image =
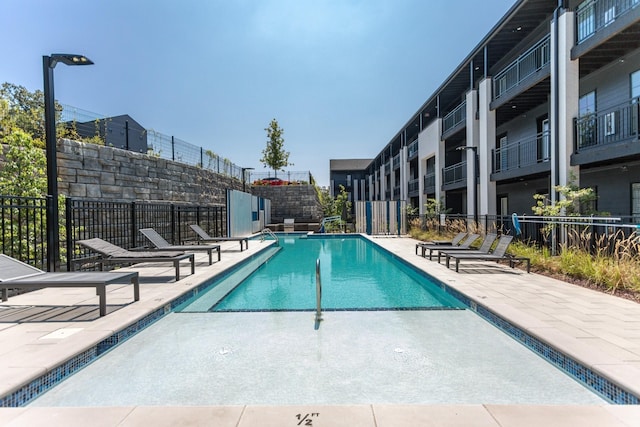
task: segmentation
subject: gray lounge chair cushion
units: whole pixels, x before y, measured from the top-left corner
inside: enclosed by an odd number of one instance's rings
[[[138,259],[145,258],[172,258],[185,254],[179,251],[173,252],[141,251],[130,251],[110,243],[99,238],[93,238],[91,239],[77,241],[77,243],[105,256],[111,258],[125,259],[126,258]]]

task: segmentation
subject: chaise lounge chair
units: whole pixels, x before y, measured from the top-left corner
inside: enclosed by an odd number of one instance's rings
[[[487,254],[457,253],[450,253],[446,254],[446,266],[449,267],[450,259],[456,260],[455,271],[459,272],[459,264],[461,260],[469,260],[492,261],[500,262],[501,261],[509,261],[509,265],[512,269],[517,263],[526,262],[527,266],[526,268],[528,274],[530,271],[530,259],[523,257],[514,257],[506,254],[507,249],[513,238],[511,235],[502,235],[498,240],[498,244],[492,253]]]
[[[2,291],[2,302],[8,301],[8,289],[12,288],[25,289],[36,289],[52,287],[62,288],[67,287],[95,287],[99,300],[99,316],[106,316],[106,285],[115,284],[132,284],[134,292],[134,301],[140,301],[138,272],[46,272],[8,256],[0,253],[0,287]]]
[[[416,244],[416,256],[418,253],[418,249],[424,246],[438,245],[442,245],[457,246],[464,238],[468,234],[465,232],[460,232],[451,240],[437,240],[425,242],[421,242]],[[426,256],[425,255],[425,251],[423,248],[422,253],[422,257]]]
[[[429,260],[432,260],[433,252],[436,251],[444,251],[452,249],[469,249],[471,245],[479,236],[479,234],[469,234],[464,241],[457,245],[441,245],[437,244],[433,245],[426,245],[426,244],[422,246],[422,256],[425,257],[426,251],[429,250]]]
[[[203,229],[199,225],[195,224],[191,224],[190,227],[195,232],[199,239],[199,241],[206,242],[211,242],[234,241],[239,241],[240,245],[240,251],[243,251],[245,245],[248,250],[249,238],[247,237],[212,237]]]
[[[108,242],[99,238],[94,238],[90,239],[77,241],[76,243],[89,249],[101,255],[98,261],[101,271],[104,264],[140,263],[144,262],[161,263],[172,262],[175,268],[175,273],[176,281],[180,280],[180,262],[184,260],[189,260],[191,267],[191,274],[195,274],[195,260],[194,254],[187,254],[183,252],[139,251],[130,251]]]
[[[488,254],[490,251],[493,244],[497,238],[497,234],[493,233],[487,233],[484,238],[481,246],[477,249],[466,248],[458,247],[450,248],[445,251],[438,250],[438,263],[440,263],[441,257],[446,255],[448,253],[455,252],[453,253],[476,254]]]
[[[212,252],[216,249],[219,262],[221,260],[220,245],[172,245],[167,241],[158,233],[152,228],[146,228],[138,230],[154,245],[153,251],[182,251],[189,252],[204,251],[208,253],[209,265],[212,265],[213,261],[212,256]]]

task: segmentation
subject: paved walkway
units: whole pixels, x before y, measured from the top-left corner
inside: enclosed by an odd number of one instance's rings
[[[462,262],[459,273],[415,255],[415,241],[407,238],[373,238],[377,243],[464,294],[477,304],[488,308],[516,325],[634,393],[640,396],[640,305],[635,303],[534,274],[529,274],[492,263]],[[410,406],[377,404],[349,406],[220,406],[214,407],[0,408],[0,426],[85,426],[209,425],[228,426],[294,426],[298,425],[327,426],[500,426],[640,426],[640,406],[603,405],[599,406],[447,405]],[[104,317],[98,317],[97,297],[92,289],[46,289],[10,298],[8,302],[0,304],[0,317],[13,309],[12,315],[19,315],[16,307],[23,306],[23,316],[20,322],[0,322],[0,395],[4,396],[156,309],[166,306],[167,302],[264,247],[265,243],[251,241],[249,250],[240,252],[235,242],[224,242],[222,261],[208,267],[205,254],[197,255],[196,275],[188,276],[188,268],[180,269],[184,278],[174,283],[172,266],[142,265],[133,269],[141,274],[141,301],[133,303],[131,286],[109,286],[107,297],[110,313]],[[24,307],[33,307],[41,312],[27,311]]]

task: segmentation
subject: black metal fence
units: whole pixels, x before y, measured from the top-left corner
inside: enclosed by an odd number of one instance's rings
[[[112,201],[67,198],[60,213],[60,240],[61,268],[69,271],[74,269],[74,265],[79,259],[91,258],[91,254],[76,247],[76,241],[96,237],[101,238],[126,249],[145,247],[149,244],[138,230],[142,228],[153,228],[171,243],[177,244],[196,239],[195,233],[190,229],[189,224],[198,224],[213,237],[227,237],[227,210],[225,205],[192,205],[156,202]],[[46,214],[47,198],[32,198],[5,196],[0,196],[0,252],[44,270],[47,270],[46,247],[47,243]]]
[[[189,224],[198,224],[214,237],[227,237],[226,206],[216,205],[184,205],[171,203],[125,202],[115,202],[69,198],[66,202],[66,213],[67,235],[66,239],[67,253],[72,255],[67,257],[67,269],[71,271],[79,260],[91,258],[91,254],[86,251],[75,247],[75,241],[97,237],[126,249],[149,247],[149,243],[138,230],[144,228],[153,228],[172,244],[180,244],[189,240],[196,240],[195,233],[190,229]]]
[[[0,196],[0,252],[39,268],[46,269],[46,215],[47,199],[43,198],[17,197],[11,196]]]
[[[520,240],[539,247],[547,248],[553,253],[559,253],[564,246],[584,249],[593,254],[597,252],[613,254],[619,249],[617,243],[624,241],[640,242],[640,225],[634,224],[632,216],[624,217],[580,217],[576,216],[546,217],[531,215],[523,215],[517,216],[517,230],[512,216],[488,215],[479,215],[476,223],[473,216],[444,214],[432,216],[408,215],[408,222],[410,226],[418,226],[424,229],[435,229],[441,232],[446,230],[457,229],[479,231],[483,233],[494,232],[514,235]],[[638,242],[623,247],[637,251]]]

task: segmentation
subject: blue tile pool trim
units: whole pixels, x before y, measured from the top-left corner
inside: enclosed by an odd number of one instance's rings
[[[588,367],[566,355],[560,351],[526,332],[516,326],[470,298],[464,294],[442,282],[420,269],[416,269],[429,280],[439,284],[442,289],[457,299],[481,317],[500,329],[511,337],[567,374],[595,393],[612,403],[624,405],[631,404],[636,405],[640,404],[640,398],[599,374]],[[378,247],[400,262],[410,267],[415,268],[412,264],[379,245]]]
[[[603,377],[588,367],[564,354],[560,351],[520,329],[483,306],[474,303],[471,308],[482,317],[537,354],[581,383],[585,386],[614,404],[626,405],[631,404],[635,405],[640,404],[640,399],[632,393]]]
[[[147,327],[173,311],[174,309],[204,290],[217,280],[221,279],[232,273],[271,247],[268,246],[234,266],[216,275],[159,308],[137,321],[112,335],[60,365],[24,386],[0,398],[0,407],[23,407],[64,380],[69,376],[83,368],[114,347],[130,338]]]

